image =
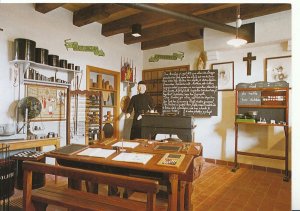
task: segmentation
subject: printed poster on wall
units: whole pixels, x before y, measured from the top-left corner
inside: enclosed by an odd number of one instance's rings
[[[35,118],[31,120],[33,121],[52,121],[65,120],[66,118],[66,107],[67,89],[64,87],[60,87],[46,86],[36,85],[26,84],[26,94],[27,96],[31,96],[36,98],[41,102],[42,108],[41,113]]]

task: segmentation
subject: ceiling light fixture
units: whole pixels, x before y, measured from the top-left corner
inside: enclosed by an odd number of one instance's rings
[[[239,47],[246,44],[247,42],[247,40],[239,38],[238,35],[238,28],[240,28],[242,24],[242,21],[240,17],[240,4],[237,8],[237,12],[236,27],[236,36],[235,38],[228,41],[227,40],[227,44],[235,47]]]
[[[140,37],[141,35],[141,25],[139,24],[133,24],[132,27],[132,31],[131,35],[135,37]]]

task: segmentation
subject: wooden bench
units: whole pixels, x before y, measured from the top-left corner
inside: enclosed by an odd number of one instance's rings
[[[146,179],[119,175],[99,172],[68,167],[50,165],[48,164],[29,161],[25,161],[23,164],[24,175],[23,180],[23,210],[28,211],[33,210],[33,206],[36,211],[42,210],[46,210],[48,204],[59,206],[74,210],[143,210],[152,211],[156,209],[156,194],[159,189],[158,181]],[[37,172],[56,175],[66,177],[73,180],[85,180],[96,183],[118,186],[134,190],[140,192],[147,193],[147,201],[145,202],[131,200],[112,196],[100,195],[86,192],[80,190],[76,190],[66,187],[46,186],[38,189],[32,190],[32,172]]]

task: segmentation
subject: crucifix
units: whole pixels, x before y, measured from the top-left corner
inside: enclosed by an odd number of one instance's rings
[[[256,60],[256,56],[252,56],[252,55],[251,51],[250,54],[248,51],[247,56],[248,57],[243,57],[243,61],[247,61],[247,75],[251,75],[251,64],[252,60]]]

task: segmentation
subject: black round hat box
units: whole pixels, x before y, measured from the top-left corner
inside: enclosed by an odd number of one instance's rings
[[[67,63],[68,65],[67,60],[62,59],[60,60],[59,61],[59,67],[63,68],[67,68]]]
[[[48,65],[52,66],[59,67],[59,56],[50,54],[48,56]]]
[[[48,50],[46,49],[40,48],[36,48],[35,51],[35,62],[42,64],[48,64]]]
[[[72,63],[68,63],[68,69],[74,70],[74,64]]]
[[[75,70],[78,71],[80,71],[80,66],[75,66]]]
[[[28,39],[20,38],[18,38],[14,40],[14,59],[17,60],[24,60],[35,61],[35,52],[36,42]]]

